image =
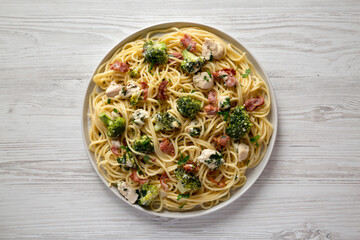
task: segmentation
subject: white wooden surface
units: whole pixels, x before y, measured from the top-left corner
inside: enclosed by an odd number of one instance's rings
[[[0,0],[0,239],[143,239],[250,239],[360,239],[360,25],[360,1],[256,1],[218,1],[212,0],[186,1],[90,1],[52,1]],[[277,143],[269,163],[259,180],[241,199],[214,214],[193,219],[177,220],[149,216],[129,208],[108,190],[96,175],[86,155],[81,138],[80,118],[83,96],[91,73],[108,50],[122,38],[143,27],[163,21],[175,21],[179,20],[200,22],[216,27],[235,37],[251,50],[267,70],[278,100],[280,122]]]

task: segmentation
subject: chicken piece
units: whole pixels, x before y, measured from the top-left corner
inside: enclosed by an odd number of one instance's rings
[[[134,204],[138,198],[138,193],[137,195],[136,190],[131,188],[126,182],[122,181],[120,182],[117,183],[117,184],[119,192],[131,203]]]
[[[124,98],[129,98],[134,94],[137,92],[141,91],[140,87],[138,86],[134,83],[130,83],[126,85],[127,86],[122,87],[120,94],[121,97]]]
[[[107,97],[114,97],[118,95],[121,89],[121,86],[117,84],[116,83],[114,80],[113,83],[112,81],[106,90],[106,93]]]
[[[212,76],[210,75],[206,72],[202,72],[193,76],[193,81],[195,86],[201,89],[208,90],[206,89],[211,89],[213,87],[214,83]]]
[[[250,148],[249,147],[249,146],[243,143],[242,143],[238,145],[238,152],[239,162],[241,162],[246,159],[249,153]]]
[[[218,42],[208,38],[205,38],[205,40],[203,44],[202,53],[206,60],[213,60],[211,59],[219,60],[223,58],[225,56],[226,52],[224,47]]]

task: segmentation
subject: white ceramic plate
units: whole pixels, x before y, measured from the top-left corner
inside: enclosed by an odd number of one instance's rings
[[[143,208],[136,204],[132,205],[120,195],[119,191],[115,187],[109,188],[112,192],[129,205],[129,207],[133,207],[143,212],[146,212],[153,215],[174,218],[186,218],[204,215],[213,212],[230,204],[246,192],[254,183],[258,178],[264,169],[269,159],[274,146],[277,133],[277,110],[275,96],[271,84],[261,66],[252,54],[241,44],[233,38],[225,33],[212,27],[201,24],[188,22],[168,22],[144,28],[134,33],[120,41],[103,59],[99,64],[97,68],[111,57],[115,51],[126,43],[133,41],[142,36],[145,36],[149,31],[165,29],[172,27],[182,28],[185,27],[199,27],[215,34],[221,38],[237,47],[246,53],[247,56],[257,70],[259,75],[265,80],[269,88],[272,100],[271,110],[268,119],[273,124],[274,130],[265,155],[264,157],[258,166],[252,169],[247,170],[246,174],[247,178],[245,185],[240,188],[233,191],[230,199],[206,210],[197,210],[182,212],[172,212],[164,210],[165,211],[159,213]],[[94,155],[88,148],[90,142],[88,134],[90,121],[87,114],[88,114],[89,104],[88,99],[95,85],[92,79],[96,71],[96,69],[90,79],[84,100],[82,116],[82,130],[85,147],[91,162],[95,170],[104,183],[107,188],[108,184],[105,178],[99,173]]]

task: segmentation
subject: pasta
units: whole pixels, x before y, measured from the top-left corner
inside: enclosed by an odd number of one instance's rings
[[[94,152],[99,170],[112,187],[122,181],[126,183],[129,188],[141,191],[141,187],[144,183],[156,186],[158,193],[148,206],[155,211],[161,211],[165,209],[172,211],[184,211],[192,209],[207,209],[229,199],[232,191],[244,185],[246,181],[246,170],[257,166],[265,154],[273,129],[267,117],[270,111],[271,100],[268,87],[263,79],[257,74],[256,70],[246,57],[246,53],[209,32],[199,28],[173,28],[150,32],[143,38],[127,43],[121,47],[105,62],[98,68],[93,78],[96,85],[89,99],[89,115],[91,122],[89,133],[91,142],[89,148]],[[213,40],[225,49],[222,59],[206,61],[199,72],[209,73],[207,78],[216,78],[216,72],[222,69],[232,69],[237,84],[233,87],[225,86],[219,74],[211,89],[200,89],[193,81],[195,74],[187,72],[180,66],[184,59],[178,54],[186,49],[198,56],[202,55],[206,39]],[[210,90],[214,96],[227,96],[232,110],[237,106],[243,106],[247,99],[264,98],[264,104],[255,107],[254,111],[247,111],[252,127],[241,139],[227,138],[227,132],[228,122],[223,120],[229,117],[232,111],[219,109],[218,104],[211,105]],[[169,62],[153,65],[144,58],[143,48],[145,43],[149,41],[166,43]],[[186,164],[192,164],[191,174],[201,182],[201,188],[182,193],[179,188],[179,180],[175,175],[175,169],[185,168]],[[125,121],[125,131],[114,139],[110,137],[105,123],[98,117],[101,113],[116,118],[120,115]],[[195,118],[186,117],[178,110],[179,98],[188,96],[201,102],[201,111],[197,112]],[[155,130],[154,115],[167,111],[179,121],[179,126],[169,131]],[[214,169],[198,160],[204,149],[214,150],[221,154],[223,163]],[[134,149],[135,142],[145,135],[150,138],[154,146],[154,152],[140,152]],[[124,86],[131,83],[142,91],[137,104],[131,103],[132,98],[124,98]],[[137,124],[134,120],[134,112],[140,109],[145,110],[149,117],[143,120],[144,124]],[[134,164],[121,164],[118,159],[128,151],[134,155]],[[248,150],[243,161],[239,161],[239,143],[247,144]],[[120,92],[114,96],[105,92],[112,86],[120,86]],[[194,120],[199,130],[199,136],[192,134]],[[124,63],[125,71],[113,65],[117,63]],[[217,114],[204,110],[206,105],[215,110]],[[221,137],[226,138],[226,146],[222,146]],[[182,40],[185,36],[191,36],[187,43]],[[164,149],[160,144],[166,140],[167,144]],[[166,152],[166,147],[171,150]],[[130,71],[125,68],[130,67]]]

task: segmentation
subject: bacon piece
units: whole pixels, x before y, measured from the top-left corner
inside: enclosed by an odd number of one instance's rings
[[[216,106],[217,104],[217,95],[215,90],[211,90],[208,94],[208,100],[210,104]]]
[[[220,187],[222,188],[226,186],[225,180],[224,177],[219,181],[221,182],[217,182],[210,174],[214,173],[213,172],[209,172],[208,177],[209,180],[213,183],[217,184],[219,188]]]
[[[179,59],[183,59],[182,54],[178,52],[172,52],[171,55],[172,55],[176,58]]]
[[[215,137],[212,139],[215,141],[215,145],[218,150],[221,149],[225,148],[227,144],[230,139],[230,137],[226,135],[221,135],[223,136]]]
[[[142,90],[143,88],[143,100],[147,100],[148,92],[148,88],[149,90],[148,84],[146,82],[142,82],[140,83]]]
[[[237,83],[237,81],[235,77],[237,71],[232,68],[227,68],[229,69],[225,69],[219,70],[217,71],[212,73],[215,79],[218,80],[224,80],[225,86],[230,87],[234,87]]]
[[[115,61],[110,67],[111,70],[115,70],[120,72],[123,73],[127,72],[129,68],[129,65],[125,63],[117,61]]]
[[[183,46],[189,51],[191,52],[195,52],[196,50],[196,42],[194,41],[192,41],[192,37],[190,35],[186,34],[185,34],[183,38],[180,41]]]
[[[124,146],[127,146],[127,143],[125,138],[122,142]]]
[[[165,183],[170,180],[166,172],[164,172],[160,178],[160,183],[162,187],[163,187],[165,191],[168,191],[169,189],[168,185]]]
[[[159,146],[160,146],[160,150],[163,152],[168,154],[174,156],[175,152],[174,146],[173,145],[171,141],[170,142],[168,138],[162,138],[162,139]]]
[[[132,181],[140,183],[140,185],[142,185],[148,182],[150,180],[146,179],[142,179],[138,177],[140,176],[137,175],[137,170],[133,170],[132,175],[131,173],[130,177],[132,180]]]
[[[264,104],[264,98],[261,96],[257,96],[259,97],[247,99],[244,104],[245,107],[247,111],[251,111],[249,112],[256,110],[256,109]]]
[[[208,104],[210,105],[205,106],[204,110],[205,110],[207,114],[211,116],[215,116],[217,113],[218,111],[219,113],[219,108],[215,106]]]
[[[155,98],[160,100],[164,100],[163,101],[167,99],[169,97],[166,95],[166,91],[168,82],[169,81],[165,80],[161,82],[161,85],[160,83],[158,90],[159,88],[159,91],[156,97]]]
[[[171,55],[175,58],[179,59],[183,59],[182,54],[178,52],[173,52],[168,55]],[[174,59],[169,58],[168,62],[171,63],[176,62]]]
[[[184,165],[184,170],[188,172],[199,171],[199,167],[196,163],[192,162],[189,162]]]
[[[111,146],[111,150],[115,155],[119,156],[120,155],[119,150],[116,146],[112,145],[114,146]]]
[[[223,178],[218,184],[219,187],[222,188],[226,186],[225,180]]]
[[[215,179],[211,176],[209,174],[208,178],[210,181],[216,184],[218,184],[217,180],[216,182]]]

